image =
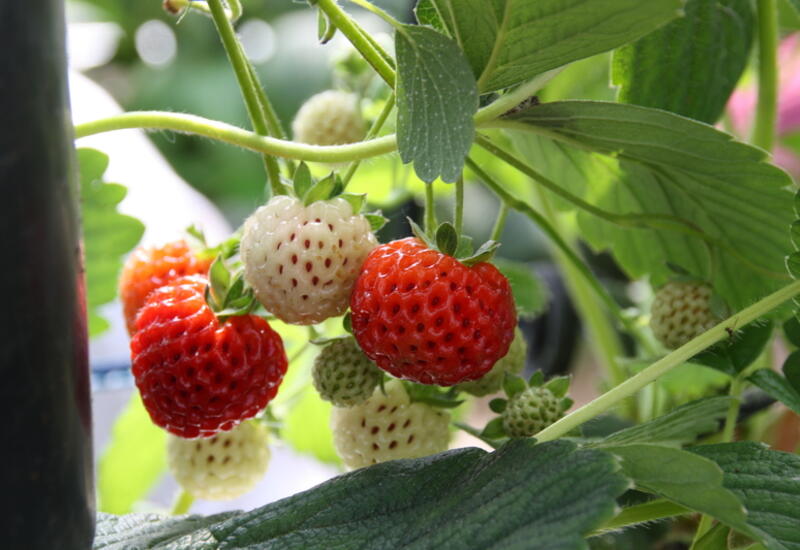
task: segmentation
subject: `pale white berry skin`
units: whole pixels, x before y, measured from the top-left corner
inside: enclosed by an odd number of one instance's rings
[[[169,468],[181,487],[187,492],[197,498],[207,500],[232,500],[250,491],[265,476],[270,458],[267,432],[264,427],[254,422],[245,422],[232,430],[220,433],[208,439],[185,439],[169,434],[167,448]]]
[[[650,326],[656,338],[668,349],[676,349],[711,328],[719,321],[711,310],[712,288],[706,284],[680,281],[667,283],[657,291],[651,309]]]
[[[371,398],[362,404],[347,408],[334,407],[331,418],[334,443],[337,453],[348,468],[355,469],[390,460],[421,457],[445,451],[448,447],[450,414],[421,403],[411,403],[408,394],[400,381],[394,380],[385,385],[386,396],[382,393],[381,388],[376,388]]]
[[[324,146],[354,143],[362,140],[367,132],[364,120],[359,110],[358,99],[354,94],[335,90],[327,90],[311,97],[300,108],[293,122],[292,127],[295,140],[304,143]]]
[[[546,388],[542,387],[530,387],[508,400],[506,408],[502,414],[502,421],[504,430],[509,437],[527,437],[532,436],[558,420],[564,415],[564,409],[559,398]]]
[[[347,407],[363,403],[372,395],[382,376],[382,371],[363,353],[353,337],[338,339],[326,345],[316,357],[312,371],[313,383],[321,398],[339,407]]]
[[[527,343],[518,326],[515,330],[515,335],[509,347],[507,354],[495,363],[491,370],[479,379],[461,383],[456,386],[459,391],[463,391],[475,396],[480,397],[496,393],[501,389],[506,372],[513,374],[517,374],[521,372],[525,364],[527,353]]]
[[[274,197],[246,220],[240,246],[240,251],[245,270],[245,279],[253,289],[257,298],[266,309],[284,322],[302,325],[316,324],[328,318],[342,315],[348,307],[351,292],[364,260],[377,243],[368,220],[362,215],[353,213],[351,205],[342,198],[318,201],[306,206],[297,198],[281,195]]]

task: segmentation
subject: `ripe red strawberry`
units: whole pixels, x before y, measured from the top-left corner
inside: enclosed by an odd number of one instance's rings
[[[407,238],[379,246],[373,250],[364,263],[351,298],[352,324],[354,334],[363,351],[380,367],[394,376],[425,384],[451,385],[479,378],[490,370],[495,363],[506,354],[514,335],[516,312],[508,280],[490,263],[481,262],[469,267],[452,257],[427,247],[417,238]]]
[[[132,370],[145,406],[154,423],[181,437],[209,437],[220,431],[232,429],[240,422],[257,414],[275,395],[287,368],[287,360],[281,339],[265,320],[253,315],[232,316],[222,324],[205,301],[204,292],[207,282],[204,277],[194,276],[180,279],[153,291],[137,317],[135,333],[131,342]]]
[[[184,240],[180,240],[157,247],[138,247],[127,259],[121,273],[119,284],[119,292],[123,306],[125,320],[129,333],[133,334],[136,315],[152,291],[181,277],[199,274],[206,274],[213,258],[199,258]]]

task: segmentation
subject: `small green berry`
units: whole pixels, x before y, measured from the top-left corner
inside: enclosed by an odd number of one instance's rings
[[[668,349],[676,349],[712,327],[719,321],[711,310],[712,289],[709,285],[700,283],[680,281],[667,283],[657,291],[651,309],[650,326],[656,338]]]
[[[381,370],[361,351],[353,337],[335,340],[325,346],[316,358],[312,372],[314,385],[321,397],[339,407],[350,407],[364,402],[369,398],[380,381],[382,374]]]
[[[295,140],[307,144],[324,146],[345,144],[358,142],[364,138],[366,131],[365,123],[359,109],[358,98],[353,94],[336,90],[327,90],[311,97],[302,105],[295,118],[292,127]]]
[[[504,431],[510,437],[527,437],[532,436],[555,422],[563,416],[565,411],[564,402],[545,387],[530,387],[510,398],[506,407],[502,414],[502,420]]]

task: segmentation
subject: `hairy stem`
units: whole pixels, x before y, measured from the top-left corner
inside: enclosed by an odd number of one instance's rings
[[[501,200],[501,201],[497,217],[490,236],[490,240],[500,241],[504,230],[509,208],[507,202]]]
[[[435,238],[436,224],[435,201],[434,199],[433,186],[432,182],[425,182],[425,210],[424,229],[427,235],[431,238]]]
[[[388,85],[393,89],[395,85],[396,75],[394,70],[374,44],[351,19],[349,15],[337,5],[336,0],[319,0],[317,5],[327,16],[330,22],[340,30]]]
[[[626,398],[631,396],[667,372],[680,365],[695,355],[728,336],[727,329],[748,324],[800,293],[800,281],[795,281],[726,319],[632,377],[538,433],[535,438],[541,442],[555,439],[562,436],[587,421],[609,410]]]
[[[759,47],[758,78],[758,98],[756,110],[756,118],[752,138],[753,144],[767,151],[771,151],[774,143],[776,127],[777,111],[778,78],[777,61],[777,46],[778,34],[777,9],[775,0],[758,0],[758,43]]]
[[[620,513],[595,531],[592,535],[597,535],[607,531],[610,531],[651,521],[681,515],[693,512],[689,509],[665,499],[657,499],[645,503],[624,508]]]
[[[388,99],[381,112],[368,131],[364,139],[368,141],[376,137],[382,127],[390,114],[395,105],[396,96],[392,93]],[[342,179],[345,187],[346,187],[354,175],[361,163],[361,160],[356,160],[350,164]]]
[[[264,136],[269,135],[267,119],[257,90],[259,86],[253,78],[254,74],[251,70],[250,65],[237,38],[231,22],[226,15],[222,0],[208,0],[208,4],[211,14],[227,55],[235,73],[251,122],[256,133]],[[280,173],[277,161],[272,155],[264,154],[263,157],[271,191],[273,195],[284,193],[280,178]]]
[[[454,227],[457,233],[460,237],[463,227],[464,199],[464,184],[463,173],[455,183],[455,193],[454,216]]]
[[[493,102],[479,110],[475,117],[476,124],[496,119],[531,97],[545,85],[550,80],[563,69],[559,68],[544,73],[521,85],[512,91],[506,94],[501,96]]]

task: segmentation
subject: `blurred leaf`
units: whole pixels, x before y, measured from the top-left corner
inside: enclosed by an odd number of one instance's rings
[[[533,269],[526,264],[499,258],[495,258],[493,263],[509,281],[517,308],[518,314],[524,318],[532,318],[537,316],[545,310],[549,299],[549,291],[547,287],[535,273]]]
[[[613,82],[620,87],[618,101],[666,110],[712,124],[720,117],[731,94],[747,64],[754,33],[755,17],[750,0],[689,0],[685,6],[685,15],[636,42],[616,50],[613,61]]]
[[[715,368],[730,375],[735,376],[754,362],[760,355],[771,338],[773,326],[772,321],[757,321],[748,325],[728,338],[692,358],[691,361]]]
[[[332,433],[330,427],[331,404],[321,399],[313,386],[308,385],[300,394],[294,404],[283,418],[283,427],[281,431],[281,438],[299,452],[309,454],[321,461],[326,463],[339,464],[340,460],[334,449]]]
[[[693,442],[700,435],[718,432],[721,420],[725,418],[731,397],[723,396],[703,399],[683,405],[656,419],[618,431],[591,446],[599,447],[625,445],[635,443],[654,443],[681,444]]]
[[[396,31],[395,44],[397,55],[397,137],[399,153],[404,163],[414,162],[414,171],[423,181],[430,182],[439,177],[446,182],[455,182],[461,173],[464,160],[471,147],[474,135],[474,122],[472,118],[478,107],[478,93],[473,74],[464,55],[453,40],[427,27],[405,25]]]
[[[427,25],[442,33],[447,33],[447,30],[444,25],[432,0],[419,0],[415,6],[414,11],[417,21],[422,25]]]
[[[800,320],[795,316],[793,316],[783,323],[783,330],[786,337],[789,342],[796,347],[800,347]]]
[[[109,326],[107,321],[99,315],[99,307],[112,301],[117,295],[118,276],[122,266],[123,256],[135,247],[144,232],[144,226],[138,219],[118,213],[117,207],[128,191],[123,185],[104,183],[103,175],[108,165],[108,157],[99,151],[84,148],[77,151],[80,168],[81,211],[87,290],[87,307],[89,314],[89,334],[94,338]]]
[[[706,532],[693,546],[692,550],[729,550],[728,543],[728,536],[731,530],[722,523],[718,523]]]
[[[138,391],[134,390],[127,405],[115,422],[109,443],[99,460],[97,485],[98,489],[100,511],[117,514],[129,513],[135,504],[146,496],[163,474],[167,468],[166,451],[167,433],[153,424],[141,401]]]
[[[796,350],[786,358],[782,367],[783,373],[790,384],[796,391],[800,392],[800,350]]]
[[[795,218],[788,188],[792,182],[786,173],[768,163],[764,151],[739,142],[709,126],[665,111],[618,103],[587,101],[563,101],[535,106],[505,118],[521,129],[527,127],[534,133],[547,136],[578,152],[582,149],[601,154],[616,165],[617,173],[595,184],[594,179],[581,197],[594,205],[615,215],[629,216],[636,213],[644,221],[656,216],[666,216],[675,226],[669,229],[648,229],[616,224],[584,212],[579,213],[580,234],[596,249],[610,248],[621,267],[634,279],[647,275],[658,286],[673,276],[667,262],[682,266],[696,276],[711,279],[715,290],[737,311],[783,285],[784,257],[792,250],[787,228]],[[713,242],[684,232],[686,222]],[[709,252],[713,253],[715,269],[709,272]],[[561,186],[563,180],[553,173],[554,181]]]
[[[451,34],[458,39],[480,84],[481,92],[494,91],[520,83],[546,71],[595,54],[613,49],[643,36],[680,15],[682,0],[557,0],[526,1],[498,0],[488,3],[484,0],[432,0]]]
[[[604,448],[622,459],[622,468],[625,474],[632,478],[638,487],[645,489],[681,505],[709,515],[731,527],[747,531],[745,509],[736,494],[724,487],[724,473],[715,462],[688,451],[656,445],[636,444]]]
[[[747,442],[738,442],[692,447],[692,452],[716,462],[724,472],[724,486],[736,494],[747,510],[747,522],[756,538],[765,544],[769,550],[800,550],[800,456],[771,450],[761,443]]]
[[[443,222],[436,230],[435,239],[438,250],[444,254],[452,256],[455,252],[458,246],[459,236],[451,223],[447,222]]]
[[[218,518],[199,518],[195,516],[172,518],[140,514],[124,517],[99,515],[94,550],[150,549],[155,550],[209,550],[241,548],[331,548],[445,550],[492,547],[507,550],[585,548],[583,536],[613,515],[616,499],[628,485],[610,454],[580,449],[565,440],[536,445],[532,440],[515,440],[490,454],[478,449],[460,449],[420,459],[387,462],[339,476],[315,488],[249,512],[238,512]]]
[[[786,378],[771,370],[767,369],[760,369],[747,378],[749,381],[764,391],[772,397],[780,401],[796,413],[800,415],[800,393]]]

